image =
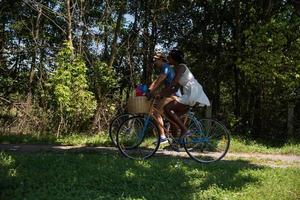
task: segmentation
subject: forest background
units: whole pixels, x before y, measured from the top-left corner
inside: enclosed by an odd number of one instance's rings
[[[250,138],[277,141],[300,140],[300,1],[292,0],[189,0],[185,1],[165,0],[120,0],[116,1],[102,0],[0,0],[0,134],[42,134],[59,136],[73,133],[105,134],[112,118],[117,114],[124,111],[126,100],[136,85],[142,82],[150,83],[155,74],[151,66],[152,56],[157,48],[166,52],[173,48],[178,48],[185,52],[187,63],[195,76],[203,86],[212,104],[212,116],[223,121],[234,135]]]

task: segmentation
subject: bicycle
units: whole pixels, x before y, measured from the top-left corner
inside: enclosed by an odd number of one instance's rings
[[[177,137],[172,135],[166,126],[164,128],[165,134],[171,147],[175,149],[182,146],[189,156],[194,160],[201,163],[208,163],[217,161],[223,158],[228,151],[230,143],[230,135],[226,127],[216,120],[212,119],[200,119],[199,121],[191,110],[181,118],[192,134]],[[165,121],[178,127],[176,123],[157,110],[154,106],[156,98],[151,100],[149,111],[142,116],[134,116],[127,119],[119,126],[116,139],[118,148],[123,156],[133,159],[147,159],[154,155],[160,145],[160,135],[156,119],[153,114],[153,112],[159,112],[163,117]]]

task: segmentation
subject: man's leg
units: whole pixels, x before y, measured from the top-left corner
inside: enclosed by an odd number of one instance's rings
[[[164,127],[163,129],[164,124],[162,116],[158,113],[156,112],[153,113],[156,119],[158,126],[160,134],[161,139],[162,138],[166,138],[164,131]]]

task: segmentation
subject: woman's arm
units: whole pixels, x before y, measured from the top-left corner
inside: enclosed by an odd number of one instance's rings
[[[177,70],[176,71],[175,76],[173,80],[170,85],[171,86],[169,86],[165,88],[160,92],[160,96],[169,96],[173,94],[178,91],[178,90],[180,87],[179,81],[181,77],[185,71],[186,69],[184,65],[179,65]]]
[[[179,80],[182,76],[186,69],[186,68],[185,66],[180,64],[178,67],[178,69],[176,71],[175,76],[172,82],[171,81],[171,86],[175,86],[179,84]]]

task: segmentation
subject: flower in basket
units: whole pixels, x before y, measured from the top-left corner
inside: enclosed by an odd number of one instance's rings
[[[139,86],[135,88],[136,96],[145,96],[148,90],[148,89],[147,85],[143,84],[139,84],[141,85],[137,85]]]

